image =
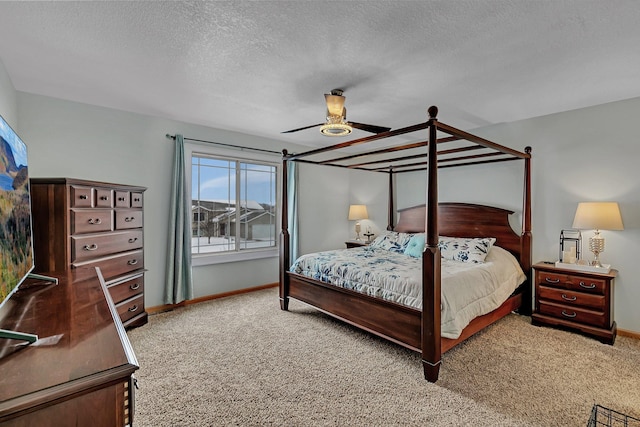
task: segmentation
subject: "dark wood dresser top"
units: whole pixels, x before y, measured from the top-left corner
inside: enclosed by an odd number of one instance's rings
[[[114,320],[114,308],[105,286],[99,280],[95,269],[85,268],[46,275],[59,277],[59,284],[46,284],[38,280],[28,279],[3,307],[0,319],[0,328],[35,334],[40,338],[36,343],[23,347],[17,347],[18,341],[0,339],[0,420],[29,408],[49,405],[53,402],[68,399],[74,394],[83,393],[110,383],[116,383],[129,376],[138,368],[136,359],[121,322]]]

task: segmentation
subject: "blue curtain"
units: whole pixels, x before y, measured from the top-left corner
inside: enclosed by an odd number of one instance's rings
[[[298,244],[298,201],[297,192],[298,171],[297,162],[290,161],[286,163],[288,168],[287,175],[288,179],[287,183],[288,191],[288,226],[290,237],[290,260],[292,264],[297,259],[299,251]]]
[[[170,219],[170,226],[168,244],[166,280],[165,291],[165,304],[175,304],[193,298],[192,268],[191,261],[191,231],[189,227],[191,211],[190,190],[186,181],[185,168],[184,141],[183,136],[178,134],[175,139],[175,153],[171,192]]]

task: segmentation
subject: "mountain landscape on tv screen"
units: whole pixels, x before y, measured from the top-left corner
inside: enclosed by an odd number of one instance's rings
[[[14,149],[11,144],[4,137],[0,136],[0,271],[0,302],[4,300],[12,291],[18,283],[30,270],[33,264],[33,256],[31,242],[31,223],[27,165],[16,164]]]

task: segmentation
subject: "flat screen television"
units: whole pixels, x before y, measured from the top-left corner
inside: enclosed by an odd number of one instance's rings
[[[35,267],[32,237],[32,225],[28,170],[27,149],[25,144],[0,115],[0,292],[0,317],[2,313],[2,309]],[[8,338],[33,342],[38,339],[36,335],[0,329],[0,338]]]

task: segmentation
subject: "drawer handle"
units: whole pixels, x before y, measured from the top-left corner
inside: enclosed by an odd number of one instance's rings
[[[140,200],[140,198],[134,198],[135,203],[136,202],[139,202]]]
[[[99,218],[95,219],[91,218],[88,220],[89,224],[96,225],[98,225],[102,223],[101,219]]]
[[[551,279],[547,277],[545,277],[545,280],[546,282],[555,284],[560,282],[560,279]]]
[[[135,219],[135,217],[125,217],[124,221],[127,222],[133,222]]]
[[[576,301],[577,297],[575,296],[569,297],[565,294],[563,294],[561,295],[562,299],[563,299],[567,301]]]
[[[129,265],[135,265],[139,262],[138,261],[137,259],[134,259],[130,260],[126,263]]]
[[[107,196],[101,196],[100,199],[105,201],[109,200],[109,197]]]
[[[132,290],[136,290],[140,288],[140,284],[139,283],[135,283],[135,284],[130,285],[130,289]]]
[[[86,245],[82,248],[85,250],[89,251],[93,251],[98,249],[98,245],[96,244],[92,244],[90,245]]]
[[[596,284],[594,283],[589,284],[591,285],[586,285],[585,282],[581,282],[583,281],[579,282],[579,286],[586,289],[592,289],[596,287]]]
[[[125,201],[125,198],[123,197],[119,197],[118,200],[121,201]]]
[[[138,305],[134,305],[128,309],[129,312],[133,312],[137,311],[138,307]]]
[[[84,200],[85,200],[89,197],[86,195],[81,195],[80,194],[79,199]]]
[[[564,310],[562,310],[561,314],[566,317],[570,318],[574,318],[578,315],[577,314],[576,312],[571,313],[573,314],[568,313]]]
[[[137,237],[133,237],[135,238],[131,238],[127,241],[130,243],[133,243],[137,241],[138,240]]]

